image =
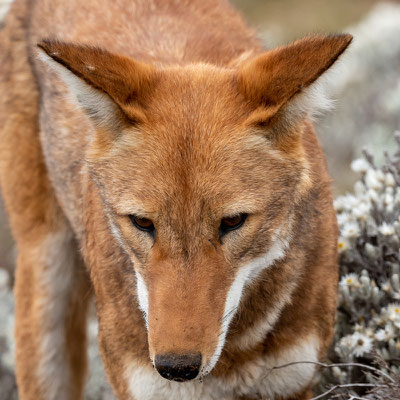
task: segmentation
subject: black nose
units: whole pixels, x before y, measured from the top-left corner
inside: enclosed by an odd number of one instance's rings
[[[156,355],[154,361],[155,367],[161,376],[166,379],[181,382],[192,380],[199,374],[202,360],[202,356],[200,353],[182,354],[177,354],[170,353],[166,354]]]

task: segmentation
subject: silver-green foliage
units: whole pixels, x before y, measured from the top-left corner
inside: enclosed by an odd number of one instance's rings
[[[344,366],[322,370],[322,384],[344,385],[354,383],[376,384],[375,393],[365,394],[369,386],[346,389],[346,398],[362,394],[370,399],[389,398],[387,392],[384,397],[379,397],[379,390],[392,390],[394,398],[400,398],[400,204],[400,132],[395,132],[397,147],[392,156],[385,154],[386,162],[382,167],[375,166],[373,157],[365,151],[362,158],[353,161],[351,169],[360,174],[360,178],[355,185],[353,194],[347,194],[336,199],[335,204],[340,232],[338,247],[339,251],[340,273],[338,310],[335,336],[329,359],[335,363],[362,363],[370,366],[380,360],[379,368],[390,376],[393,381],[355,366]]]

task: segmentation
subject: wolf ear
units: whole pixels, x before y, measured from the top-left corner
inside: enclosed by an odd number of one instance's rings
[[[138,62],[126,56],[112,54],[104,50],[92,47],[46,40],[38,44],[40,50],[40,58],[57,71],[68,86],[78,103],[94,121],[99,126],[111,129],[117,129],[125,122],[140,121],[145,118],[141,109],[156,80],[156,70],[152,66]]]
[[[268,125],[271,121],[278,119],[273,117],[283,114],[285,123],[293,123],[306,114],[315,112],[322,108],[326,108],[328,103],[323,93],[319,93],[319,89],[315,82],[338,58],[348,46],[352,40],[352,35],[346,34],[344,35],[307,37],[292,44],[274,49],[246,62],[239,71],[239,84],[244,95],[254,106],[256,110],[250,117],[252,123],[259,125]]]

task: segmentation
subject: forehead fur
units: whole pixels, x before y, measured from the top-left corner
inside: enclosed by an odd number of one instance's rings
[[[140,130],[151,135],[154,141],[164,141],[179,147],[184,143],[185,148],[197,151],[199,143],[205,144],[217,140],[221,141],[229,140],[239,129],[245,117],[251,110],[239,90],[236,73],[231,70],[218,68],[210,65],[202,64],[197,64],[184,67],[178,67],[165,69],[151,98],[146,105],[144,112],[147,118]]]
[[[290,180],[297,181],[299,160],[278,150],[269,140],[266,133],[257,132],[245,123],[252,109],[238,90],[234,72],[205,65],[166,69],[144,110],[147,120],[138,126],[126,129],[118,138],[105,147],[103,141],[98,140],[91,154],[90,160],[95,173],[104,178],[104,184],[109,186],[114,195],[118,192],[119,205],[126,208],[133,198],[142,202],[152,211],[151,203],[159,205],[173,203],[195,207],[208,199],[214,202],[213,206],[229,207],[230,202],[239,207],[261,207],[257,203],[266,199],[250,195],[257,192],[261,195],[276,184],[279,176],[280,184],[275,190],[276,195],[282,195],[282,191],[291,189]]]

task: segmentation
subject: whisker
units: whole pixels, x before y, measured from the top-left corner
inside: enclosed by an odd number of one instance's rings
[[[235,306],[237,307],[234,307],[228,312],[223,316],[222,321],[223,322],[234,312],[239,308],[239,306]]]

